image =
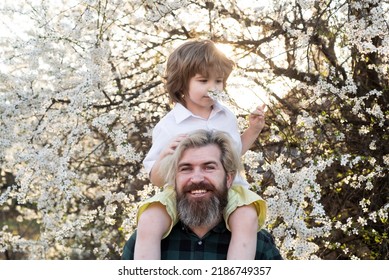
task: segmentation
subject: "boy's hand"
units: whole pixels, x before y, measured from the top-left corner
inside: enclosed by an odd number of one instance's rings
[[[248,120],[250,129],[252,129],[258,132],[259,133],[261,132],[265,125],[265,110],[266,106],[264,103],[262,106],[258,106],[249,116]]]
[[[168,155],[169,155],[173,154],[176,148],[183,139],[187,138],[187,134],[180,134],[174,138],[173,139],[164,150],[163,149],[160,155],[160,159],[162,159]]]

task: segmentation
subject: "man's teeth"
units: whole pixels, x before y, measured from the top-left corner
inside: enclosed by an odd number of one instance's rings
[[[200,194],[205,193],[208,191],[201,189],[203,190],[192,190],[191,193],[194,194]]]

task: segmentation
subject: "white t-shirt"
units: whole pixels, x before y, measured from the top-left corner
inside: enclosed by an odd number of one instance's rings
[[[213,109],[208,119],[203,118],[195,115],[181,104],[177,103],[172,110],[161,119],[152,131],[152,146],[145,158],[143,162],[145,169],[149,173],[162,150],[170,143],[173,138],[179,134],[184,134],[198,129],[213,130],[218,130],[228,133],[232,138],[236,149],[241,155],[242,145],[241,138],[237,122],[236,116],[226,107],[217,102],[215,102]],[[238,173],[234,181],[234,184],[238,184],[248,188],[249,186],[246,180]]]

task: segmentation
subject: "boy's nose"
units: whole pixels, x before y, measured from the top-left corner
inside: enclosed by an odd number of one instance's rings
[[[214,86],[210,86],[208,89],[208,91],[212,91],[213,92],[217,90],[218,89]]]
[[[217,84],[217,82],[213,81],[209,81],[209,90],[212,91],[216,91],[218,89]]]

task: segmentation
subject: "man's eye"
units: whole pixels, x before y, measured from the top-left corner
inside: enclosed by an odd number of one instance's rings
[[[183,167],[179,169],[179,172],[185,172],[190,171],[190,168],[188,167]]]
[[[204,168],[207,170],[214,170],[215,168],[215,166],[213,165],[209,165]]]

